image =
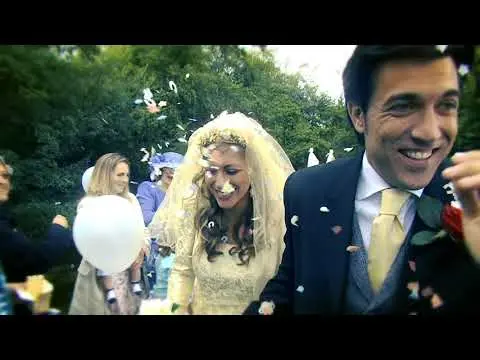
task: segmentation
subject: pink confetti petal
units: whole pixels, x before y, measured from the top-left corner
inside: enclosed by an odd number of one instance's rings
[[[421,295],[424,297],[429,297],[433,295],[434,293],[432,288],[431,287],[427,287],[425,288],[421,291]]]
[[[415,272],[416,270],[416,263],[413,261],[408,261],[409,266],[412,272]]]
[[[337,235],[342,231],[342,227],[338,225],[335,226],[330,229]]]
[[[433,309],[436,309],[442,306],[443,305],[443,301],[439,295],[435,293],[431,298],[431,304]]]

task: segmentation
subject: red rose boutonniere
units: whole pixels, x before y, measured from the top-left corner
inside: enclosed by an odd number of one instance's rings
[[[443,204],[438,200],[425,195],[419,199],[417,206],[417,213],[422,220],[431,230],[422,231],[415,234],[412,238],[412,244],[414,245],[421,246],[429,244],[437,240],[444,239],[450,239],[456,242],[463,242],[462,214],[462,210],[449,204]]]

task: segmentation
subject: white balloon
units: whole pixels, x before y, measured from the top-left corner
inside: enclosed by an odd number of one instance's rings
[[[87,169],[82,176],[82,186],[86,194],[89,185],[94,169],[94,167],[91,167]]]
[[[144,243],[144,227],[143,220],[129,200],[115,195],[106,195],[97,197],[88,197],[81,201],[73,226],[73,236],[75,244],[82,257],[96,268],[101,270],[108,274],[114,274],[125,270],[131,266],[138,256]]]

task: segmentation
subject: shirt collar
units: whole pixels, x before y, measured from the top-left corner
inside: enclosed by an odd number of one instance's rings
[[[392,187],[379,175],[371,165],[368,160],[365,152],[364,151],[362,162],[362,168],[357,189],[356,200],[362,200],[368,198],[376,193],[388,188]],[[419,198],[420,198],[423,192],[424,188],[416,190],[406,190],[409,192]]]

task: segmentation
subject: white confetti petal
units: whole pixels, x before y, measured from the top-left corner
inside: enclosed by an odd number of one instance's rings
[[[185,129],[179,124],[175,125],[178,126],[176,127],[183,131],[185,131]]]
[[[169,147],[170,142],[169,144],[169,142],[165,142],[165,146],[168,147]]]
[[[360,247],[352,245],[348,246],[347,245],[346,251],[352,253],[356,252],[356,251],[360,250]]]
[[[296,291],[300,293],[303,293],[304,291],[304,287],[301,285],[297,287]]]
[[[169,81],[169,86],[170,90],[174,91],[177,95],[178,93],[177,87],[176,85],[173,81]]]
[[[323,206],[320,208],[320,212],[322,212],[327,213],[331,211],[327,208],[328,207]]]
[[[161,116],[157,117],[157,120],[165,120],[167,117],[167,115],[159,115]]]
[[[158,148],[161,150],[162,150],[162,146],[161,145],[157,143]]]
[[[188,143],[188,142],[185,137],[181,138],[178,138],[177,140],[182,143]]]
[[[103,118],[100,119],[106,124],[109,125],[109,123]]]
[[[327,155],[326,163],[328,163],[335,160],[334,152],[333,149],[330,149],[328,154]]]
[[[167,106],[167,101],[161,101],[158,103],[158,107],[162,108],[163,107]]]
[[[143,101],[142,99],[141,99],[137,99],[133,102],[138,105],[144,102]]]
[[[436,45],[436,47],[435,45],[436,49],[442,53],[444,53],[448,45]]]
[[[214,115],[212,114],[210,114],[210,119],[214,119]]]
[[[137,185],[138,183],[139,182],[131,181],[129,182],[132,184]]]
[[[55,205],[61,205],[63,203],[59,202],[55,202]]]
[[[299,217],[297,215],[293,215],[295,216],[292,216],[291,220],[291,224],[298,227],[297,221],[298,223]]]
[[[351,148],[344,148],[345,153],[346,152],[349,152],[353,150],[353,147],[349,147]]]
[[[190,75],[188,72],[185,77],[187,80],[190,76]]]
[[[261,219],[261,217],[257,217],[250,219],[253,221],[257,221]]]
[[[467,75],[470,71],[469,66],[464,64],[460,65],[460,66],[458,70],[458,73],[462,76],[463,76]]]
[[[153,100],[153,95],[150,89],[148,88],[147,88],[143,90],[144,96],[144,100],[147,104],[152,102]]]
[[[225,194],[229,194],[235,191],[235,188],[231,185],[229,181],[225,182],[221,190],[221,192]]]
[[[198,120],[193,118],[189,118],[188,120],[193,122],[197,122]]]
[[[141,160],[141,162],[147,162],[149,160],[150,156],[149,152],[144,148],[140,149],[140,151],[145,153],[144,157]]]
[[[203,159],[200,159],[198,162],[200,166],[205,167],[203,168],[207,168],[211,165],[210,164],[207,160]]]
[[[177,102],[177,105],[180,105],[181,103],[182,102]]]

